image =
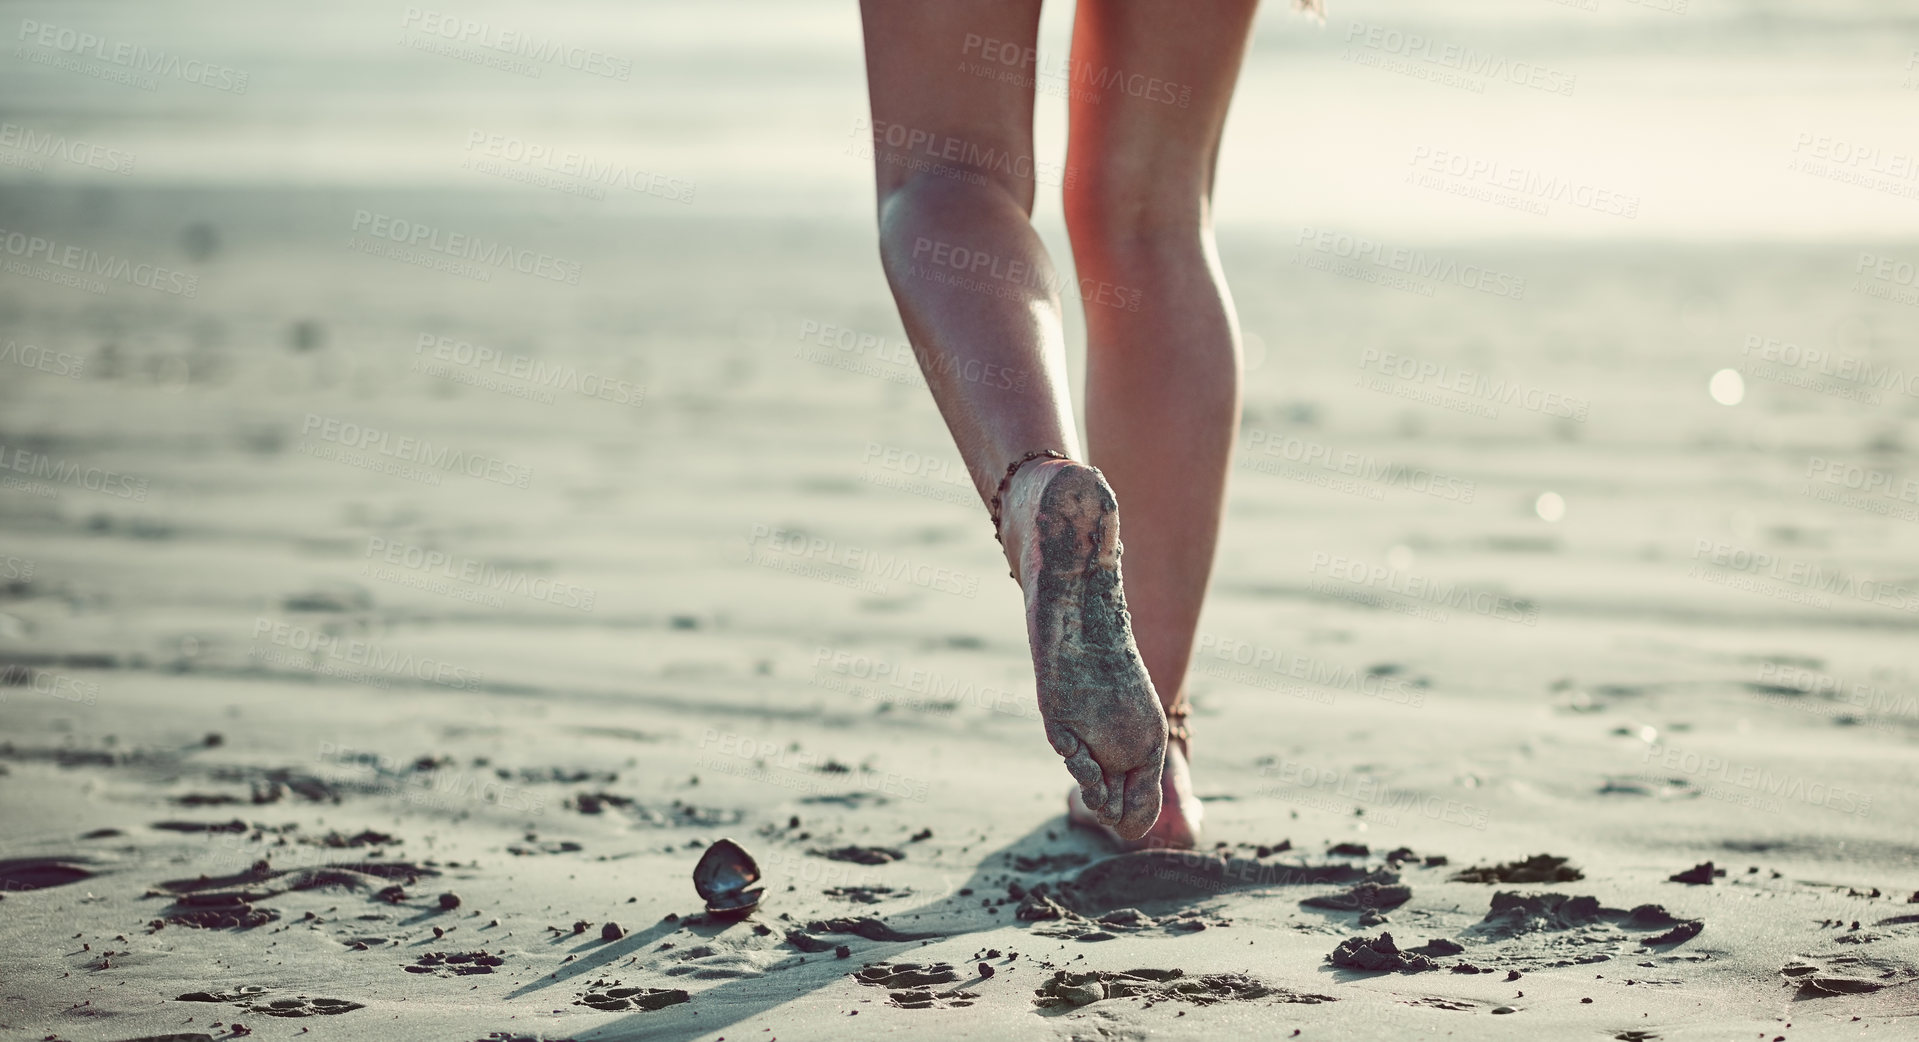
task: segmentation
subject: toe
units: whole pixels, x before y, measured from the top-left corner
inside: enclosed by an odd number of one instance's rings
[[[1122,784],[1112,786],[1113,790],[1123,791],[1123,807],[1113,828],[1123,839],[1132,840],[1145,835],[1153,826],[1160,815],[1162,803],[1161,769],[1158,763],[1129,770]]]
[[[1049,742],[1063,758],[1070,775],[1080,784],[1082,797],[1086,805],[1100,821],[1108,823],[1117,818],[1118,808],[1109,813],[1107,806],[1123,799],[1123,789],[1117,785],[1109,786],[1100,765],[1093,759],[1087,746],[1069,729],[1049,724],[1046,729]]]

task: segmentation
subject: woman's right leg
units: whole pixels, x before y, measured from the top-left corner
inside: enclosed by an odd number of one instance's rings
[[[993,498],[1008,467],[1028,453],[1051,448],[1081,461],[1065,376],[1063,336],[1054,268],[1029,220],[1035,188],[1031,140],[1032,86],[970,76],[960,65],[984,59],[983,48],[1009,46],[1030,54],[1037,32],[1039,0],[862,0],[883,267],[927,382],[984,501]],[[1009,561],[1022,587],[1045,735],[1080,786],[1081,797],[1098,819],[1129,839],[1144,834],[1158,816],[1167,725],[1130,630],[1120,578],[1117,505],[1103,478],[1082,463],[1039,460],[1020,466],[1010,481],[1001,530]]]

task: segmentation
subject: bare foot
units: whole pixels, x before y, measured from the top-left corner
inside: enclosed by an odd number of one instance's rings
[[[1130,840],[1146,834],[1160,813],[1168,725],[1132,635],[1121,582],[1119,527],[1116,498],[1096,469],[1071,461],[1037,460],[1018,469],[1009,485],[1001,532],[1023,591],[1040,708],[1048,741],[1064,759],[1092,819]]]
[[[1169,743],[1162,777],[1161,792],[1162,805],[1158,819],[1145,835],[1129,841],[1098,821],[1081,798],[1076,788],[1067,792],[1067,816],[1071,824],[1100,832],[1122,851],[1158,849],[1195,849],[1198,845],[1204,808],[1193,792],[1188,761],[1177,743]]]

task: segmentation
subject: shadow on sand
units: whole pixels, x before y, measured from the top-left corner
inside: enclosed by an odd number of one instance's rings
[[[886,942],[864,947],[858,959],[842,960],[829,953],[803,956],[805,961],[765,975],[729,981],[694,993],[691,1001],[652,1012],[633,1013],[618,1021],[571,1035],[580,1042],[604,1042],[640,1038],[678,1042],[711,1036],[742,1021],[843,981],[866,963],[900,958],[913,962],[911,953],[925,945],[1018,924],[1011,916],[987,920],[980,916],[980,895],[1002,893],[1016,858],[1029,857],[1043,864],[1058,863],[1060,843],[1046,836],[1063,831],[1056,819],[983,856],[965,883],[944,897],[886,917],[897,930],[936,935],[935,939]],[[1091,917],[1121,909],[1137,909],[1147,916],[1188,917],[1205,902],[1234,890],[1347,882],[1362,877],[1366,869],[1356,864],[1305,865],[1230,856],[1223,852],[1152,851],[1103,857],[1049,888],[1074,912]],[[689,924],[663,923],[567,969],[564,979],[545,978],[516,992],[515,996],[576,977],[637,949],[636,936],[646,943]],[[708,939],[734,931],[752,931],[756,921],[781,933],[791,925],[762,913],[732,923],[700,923],[689,928]],[[1090,838],[1074,832],[1077,852],[1104,853]],[[964,988],[982,980],[961,969],[970,978],[945,987]],[[673,978],[648,984],[671,987]]]

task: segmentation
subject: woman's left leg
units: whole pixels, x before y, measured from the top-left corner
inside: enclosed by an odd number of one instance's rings
[[[1124,586],[1137,645],[1176,731],[1185,702],[1185,680],[1215,550],[1239,416],[1240,349],[1236,316],[1218,261],[1211,223],[1211,194],[1220,136],[1257,9],[1257,0],[1209,0],[1195,5],[1164,0],[1080,0],[1075,25],[1071,67],[1091,73],[1074,79],[1065,210],[1088,328],[1086,420],[1089,458],[1107,476],[1125,516]],[[1196,842],[1200,812],[1189,778],[1186,741],[1168,745],[1160,818],[1140,845],[1188,847]]]

